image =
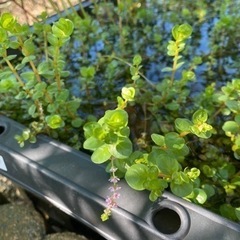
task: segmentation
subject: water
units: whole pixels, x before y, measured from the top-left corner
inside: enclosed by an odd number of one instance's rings
[[[221,37],[213,39],[213,34],[219,32],[216,26],[221,20],[220,11],[221,7],[217,7],[214,3],[210,3],[206,9],[207,14],[204,18],[200,19],[199,15],[189,9],[191,15],[183,16],[183,10],[178,9],[178,2],[171,5],[160,1],[146,1],[148,9],[153,15],[148,18],[147,24],[140,20],[133,21],[129,20],[128,26],[130,30],[124,38],[125,43],[125,47],[122,51],[117,43],[119,41],[119,32],[115,29],[115,35],[110,34],[114,26],[108,27],[107,15],[102,23],[95,19],[93,25],[98,27],[95,30],[95,35],[91,32],[87,32],[88,38],[87,42],[81,35],[74,36],[74,40],[71,44],[68,50],[69,57],[71,64],[67,66],[71,73],[70,79],[68,82],[74,96],[87,100],[88,98],[81,81],[80,67],[93,65],[96,69],[96,74],[94,78],[94,87],[90,89],[91,97],[89,100],[93,101],[93,99],[114,101],[119,94],[122,86],[131,82],[131,77],[129,73],[129,66],[116,60],[103,57],[114,55],[131,64],[134,54],[140,54],[143,59],[141,71],[153,84],[157,84],[165,78],[169,78],[170,73],[163,73],[161,70],[165,67],[172,67],[172,57],[167,56],[167,42],[172,39],[171,32],[172,27],[176,24],[180,24],[186,20],[193,28],[193,32],[192,37],[186,42],[186,50],[182,53],[184,64],[176,74],[176,80],[181,78],[181,70],[190,68],[194,57],[199,56],[202,58],[203,62],[194,69],[196,76],[196,82],[189,84],[194,95],[205,89],[205,87],[213,82],[219,87],[234,78],[240,77],[240,71],[238,63],[235,59],[239,59],[240,51],[240,45],[232,54],[220,56],[216,46],[221,45],[226,45],[235,36],[228,36],[228,31],[232,26],[227,26],[223,30],[225,33],[223,40]],[[180,8],[186,10],[194,5],[196,11],[204,11],[204,5],[199,7],[197,3]],[[238,25],[235,19],[236,34],[240,29],[240,17]],[[131,26],[138,26],[138,29],[131,28]],[[116,18],[116,28],[118,28],[118,23]],[[144,15],[144,10],[139,15]],[[229,10],[225,10],[230,14]],[[118,62],[113,64],[113,61]]]

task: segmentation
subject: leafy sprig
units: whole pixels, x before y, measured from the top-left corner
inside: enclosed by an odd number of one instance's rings
[[[26,109],[25,118],[32,119],[29,125],[29,128],[16,138],[20,145],[23,146],[25,141],[29,140],[32,142],[36,141],[36,135],[41,132],[53,136],[58,136],[57,129],[73,127],[80,127],[84,121],[78,115],[77,111],[80,105],[79,99],[72,99],[69,91],[65,86],[63,79],[70,73],[65,70],[65,62],[60,50],[69,40],[74,28],[71,20],[61,18],[51,26],[45,23],[41,26],[37,23],[33,27],[37,34],[43,34],[42,38],[48,42],[41,51],[45,53],[45,59],[39,60],[39,52],[35,43],[32,31],[24,25],[20,25],[14,17],[8,13],[2,13],[0,20],[0,29],[2,36],[0,43],[0,54],[3,59],[1,63],[5,63],[1,71],[1,92],[4,94],[12,93],[12,98],[21,101],[21,108]],[[8,55],[8,50],[12,49],[19,51],[17,55]],[[20,63],[15,59],[23,57]]]

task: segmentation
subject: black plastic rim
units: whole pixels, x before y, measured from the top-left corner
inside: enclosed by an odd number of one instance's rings
[[[167,236],[171,239],[181,239],[185,237],[188,233],[190,228],[190,218],[188,212],[180,205],[172,201],[166,200],[162,200],[164,201],[159,202],[151,213],[150,219],[151,223],[154,227],[156,229],[163,234]]]

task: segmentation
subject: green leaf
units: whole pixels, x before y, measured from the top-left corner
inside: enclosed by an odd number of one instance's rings
[[[186,133],[190,132],[190,129],[193,124],[190,120],[183,118],[177,118],[175,121],[175,126],[176,130],[180,133]]]
[[[232,100],[227,100],[225,103],[228,108],[234,113],[238,113],[240,109],[240,103],[238,101]]]
[[[189,195],[190,195],[193,190],[193,186],[192,183],[183,182],[180,184],[176,184],[175,182],[172,182],[171,181],[170,186],[172,193],[180,197],[185,197]]]
[[[111,154],[109,151],[109,146],[107,144],[103,144],[103,145],[97,148],[93,153],[91,157],[91,159],[94,163],[99,164],[103,163],[110,159],[112,155]]]
[[[198,124],[205,123],[207,121],[208,117],[207,111],[203,109],[199,109],[201,110],[197,110],[194,114],[193,113],[192,120],[194,124]]]
[[[28,114],[32,116],[33,118],[36,117],[36,106],[37,105],[33,104],[29,107],[28,112]]]
[[[126,127],[124,127],[119,130],[119,134],[122,136],[127,137],[129,137],[130,133],[130,129],[127,125]]]
[[[35,46],[32,41],[32,39],[27,39],[24,43],[22,49],[22,51],[23,55],[27,57],[27,56],[34,55],[35,51]]]
[[[169,109],[171,111],[175,111],[179,109],[179,103],[178,103],[174,101],[173,101],[169,103],[168,103],[165,105],[167,109]]]
[[[16,58],[18,56],[16,55],[8,55],[8,56],[3,59],[5,59],[9,61],[10,61]]]
[[[174,41],[169,41],[167,48],[168,52],[167,50],[167,53],[169,56],[174,56],[179,52],[178,47]]]
[[[240,186],[240,176],[238,176],[234,177],[231,181],[231,183],[237,186]]]
[[[199,204],[203,204],[205,203],[207,199],[207,195],[205,191],[204,190],[199,188],[196,188],[193,190],[194,198]]]
[[[4,70],[3,72],[0,72],[0,79],[9,78],[12,76],[12,71],[8,70]]]
[[[127,182],[130,187],[136,190],[143,190],[145,189],[144,184],[148,176],[148,168],[146,165],[140,164],[135,164],[128,168],[126,174],[125,173],[125,178]]]
[[[174,132],[170,132],[165,135],[165,140],[166,146],[170,149],[179,149],[183,148],[183,147],[185,144],[185,140],[181,137],[180,137],[178,133]]]
[[[59,38],[67,38],[72,34],[74,27],[73,23],[72,21],[68,19],[60,18],[58,21],[53,24],[52,29],[53,35],[54,35]]]
[[[235,208],[234,208],[229,204],[225,203],[227,204],[222,204],[220,207],[220,211],[221,215],[233,221],[236,221],[237,219]]]
[[[195,125],[190,128],[192,129],[190,129],[192,133],[201,138],[202,138],[206,139],[211,137],[212,133],[211,130],[213,129],[212,126],[206,123],[204,123],[200,125],[199,126]]]
[[[5,29],[1,28],[0,29],[0,43],[4,43],[8,38],[7,31]]]
[[[0,92],[3,93],[8,93],[12,91],[13,90],[14,90],[18,89],[19,85],[19,84],[16,80],[16,79],[12,77],[8,77],[10,78],[2,79],[0,82]]]
[[[116,158],[123,159],[129,157],[132,152],[132,145],[131,141],[127,138],[125,138],[121,140],[115,145],[113,145],[114,147],[109,148],[111,149],[110,151],[112,155]]]
[[[159,157],[158,161],[157,159],[157,164],[162,173],[169,175],[170,175],[179,170],[179,164],[177,160],[171,157],[164,156],[166,157],[163,158]]]
[[[117,98],[118,108],[123,109],[125,108],[126,104],[122,97],[118,96]]]
[[[236,170],[235,166],[229,163],[230,164],[226,164],[218,168],[218,171],[222,179],[228,180],[230,178],[235,174]]]
[[[122,88],[122,92],[121,94],[123,99],[125,99],[127,101],[134,101],[135,93],[135,89],[132,87],[124,87]]]
[[[139,55],[135,55],[133,59],[133,65],[138,66],[140,65],[142,61],[142,57]]]
[[[54,35],[50,33],[47,35],[47,39],[49,43],[53,46],[58,46],[60,43],[58,38]]]
[[[58,92],[58,87],[56,82],[55,82],[51,84],[47,87],[47,90],[49,94],[56,94],[54,93]]]
[[[20,70],[25,67],[26,64],[24,63],[19,63],[21,64],[17,64],[15,68],[16,70]]]
[[[80,101],[78,99],[74,99],[76,100],[68,101],[65,105],[68,110],[68,111],[73,113],[77,112],[77,111],[80,106]]]
[[[61,71],[61,77],[65,77],[64,78],[69,76],[70,72],[68,71]]]
[[[11,13],[7,13],[6,11],[6,13],[2,13],[0,20],[1,26],[5,29],[11,31],[14,29],[16,23],[16,19],[14,17]]]
[[[103,132],[102,128],[100,124],[96,122],[89,122],[85,124],[83,128],[84,130],[84,134],[86,139],[87,138],[94,136],[99,138],[100,139],[101,139],[101,135],[100,132]]]
[[[48,126],[53,129],[55,129],[60,128],[65,126],[65,124],[61,117],[62,116],[56,115],[52,115],[48,116],[45,118]]]
[[[178,25],[174,26],[172,29],[172,34],[173,36],[176,41],[182,41],[190,37],[192,33],[192,27],[188,24],[184,23],[186,24]]]
[[[175,172],[179,170],[179,164],[177,160],[173,157],[171,153],[165,151],[160,149],[155,149],[155,147],[149,155],[148,158],[151,163],[156,164],[162,173],[167,175],[171,175]]]
[[[44,82],[39,82],[41,83],[37,83],[34,88],[34,92],[32,96],[32,99],[35,100],[36,100],[43,97],[45,93],[46,83]]]
[[[216,173],[216,169],[212,167],[211,167],[208,165],[204,164],[203,166],[202,164],[202,170],[204,174],[208,177],[213,177]]]
[[[188,176],[191,180],[193,180],[197,179],[200,175],[200,170],[197,168],[194,167],[190,169],[185,169],[184,171]]]
[[[236,122],[236,123],[240,125],[240,114],[237,114],[234,119]]]
[[[153,202],[157,200],[162,194],[163,193],[159,190],[155,191],[157,190],[153,190],[150,192],[149,199],[149,200]]]
[[[34,72],[30,71],[26,71],[20,74],[20,76],[26,81],[31,81],[35,79],[35,75]]]
[[[222,127],[222,128],[226,133],[230,132],[232,134],[237,134],[239,132],[240,128],[239,129],[239,124],[238,124],[234,121],[228,121],[227,122],[226,121]]]
[[[91,137],[90,137],[84,141],[83,146],[86,149],[94,151],[98,148],[102,146],[104,143],[104,142],[93,136]]]
[[[104,119],[106,124],[112,129],[118,129],[127,125],[128,121],[128,116],[127,112],[121,109],[118,109],[114,110],[108,110],[105,112]]]
[[[170,111],[175,111],[179,109],[180,106],[179,103],[178,103],[174,101],[172,101],[172,102],[165,105],[167,109],[172,110]]]
[[[154,179],[152,179],[148,178],[148,182],[147,180],[144,184],[145,189],[149,190],[152,191],[150,190],[158,191],[162,192],[167,186],[168,188],[168,184],[167,181],[163,179],[159,179],[157,175]],[[150,172],[148,172],[148,176],[151,177]]]
[[[22,61],[22,64],[25,64],[36,59],[37,58],[33,55],[29,55],[29,56],[24,57]]]
[[[175,70],[179,69],[184,63],[185,62],[181,62],[177,64]]]
[[[83,119],[82,120],[79,116],[78,118],[75,118],[75,119],[71,121],[71,125],[76,128],[80,128],[78,127],[82,126],[83,122],[84,122]]]
[[[60,93],[59,91],[58,94],[56,96],[56,101],[59,103],[63,103],[67,102],[68,98],[69,98],[69,94],[70,94],[68,89],[62,89]],[[78,107],[77,108],[74,107],[76,110]]]
[[[26,92],[24,91],[20,91],[15,97],[15,99],[20,100],[29,98],[28,97],[28,96]]]
[[[195,74],[193,71],[183,71],[182,74],[183,80],[185,80],[192,81],[196,79]]]
[[[85,78],[93,78],[96,72],[95,68],[92,66],[88,66],[90,67],[82,67],[80,70],[81,75]]]
[[[47,62],[42,62],[38,65],[37,69],[39,74],[41,75],[45,73],[47,69],[48,71],[49,67],[49,63]]]
[[[55,102],[48,104],[47,109],[48,112],[51,113],[55,113],[59,106],[59,104]]]
[[[165,137],[161,135],[157,134],[152,134],[151,137],[155,144],[161,147],[163,147],[165,144]]]
[[[202,187],[202,188],[207,195],[207,198],[209,198],[213,196],[214,196],[215,192],[215,190],[213,186],[208,184],[204,184]]]
[[[239,221],[240,219],[240,207],[236,208],[235,207],[235,212],[236,216],[238,219]]]
[[[172,72],[173,70],[173,68],[171,67],[166,67],[161,70],[163,72]],[[172,56],[169,54],[168,54],[168,55]]]

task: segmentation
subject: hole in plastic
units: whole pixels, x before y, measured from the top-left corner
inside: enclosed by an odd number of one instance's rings
[[[3,134],[4,130],[5,132],[5,127],[0,125],[0,135]]]
[[[153,217],[153,223],[154,225],[158,230],[159,231],[164,234],[173,234],[177,232],[180,228],[181,224],[181,219],[177,212],[171,209],[167,208],[163,208],[158,211],[157,211]]]

